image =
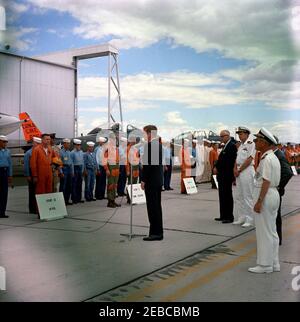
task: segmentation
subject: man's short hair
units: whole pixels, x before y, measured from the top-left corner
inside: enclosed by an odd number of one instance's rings
[[[148,125],[144,127],[143,130],[147,133],[155,133],[156,135],[157,131],[157,127],[154,125]]]
[[[46,136],[50,136],[51,135],[47,133],[43,133],[41,137],[42,139]]]

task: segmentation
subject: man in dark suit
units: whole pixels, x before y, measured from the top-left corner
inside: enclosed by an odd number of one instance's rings
[[[285,187],[293,175],[292,169],[291,168],[283,152],[275,145],[274,144],[273,149],[274,153],[277,157],[280,163],[281,169],[280,184],[279,182],[278,190],[280,197],[280,202],[277,214],[276,222],[276,226],[279,239],[279,245],[282,245],[282,227],[281,208],[282,198],[285,192]],[[278,138],[274,135],[274,137],[276,140],[279,145],[279,141]]]
[[[162,145],[159,141],[159,137],[157,135],[157,127],[153,125],[148,125],[143,128],[147,143],[144,146],[144,152],[142,161],[143,167],[141,185],[142,189],[145,190],[146,199],[148,215],[150,225],[149,236],[144,238],[145,241],[163,240],[163,222],[162,218],[161,195],[161,190],[163,183],[162,147]]]
[[[222,141],[225,145],[220,154],[213,171],[217,176],[217,178],[219,189],[220,218],[215,218],[216,221],[221,221],[225,224],[228,223],[232,223],[234,219],[233,212],[233,203],[232,186],[234,179],[234,167],[237,155],[237,149],[230,136],[230,132],[226,130],[222,130],[220,136]]]

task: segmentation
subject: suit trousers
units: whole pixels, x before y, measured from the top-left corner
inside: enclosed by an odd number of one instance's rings
[[[161,186],[153,187],[147,187],[147,183],[145,189],[146,200],[147,206],[148,217],[150,225],[149,235],[156,235],[163,236],[163,223],[162,216],[161,195]]]
[[[29,213],[37,213],[37,206],[35,196],[35,184],[33,182],[33,178],[29,183],[28,181],[28,185],[29,201]]]
[[[277,213],[276,222],[276,228],[279,239],[279,245],[282,245],[282,224],[281,211],[282,197],[280,194],[280,200],[278,209]]]
[[[232,186],[232,182],[231,178],[222,178],[218,177],[218,182],[219,188],[218,193],[219,191],[219,199],[220,215],[220,219],[223,220],[232,220],[234,219],[233,212],[233,201]]]

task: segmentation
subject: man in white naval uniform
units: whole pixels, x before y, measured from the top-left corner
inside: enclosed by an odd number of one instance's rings
[[[254,177],[255,173],[254,166],[254,160],[256,151],[254,143],[248,140],[250,134],[250,130],[248,128],[239,126],[236,132],[239,136],[241,143],[238,149],[237,153],[237,157],[234,170],[234,174],[236,179],[236,190],[234,204],[234,208],[236,209],[237,219],[233,224],[236,225],[241,225],[245,228],[249,227],[253,225],[253,197]]]
[[[255,143],[256,149],[262,153],[261,159],[255,175],[254,190],[254,200],[255,204],[254,209],[254,217],[256,229],[257,247],[257,266],[248,269],[249,272],[256,273],[271,273],[274,271],[280,271],[279,256],[279,240],[276,228],[276,222],[277,212],[279,205],[279,194],[277,188],[280,181],[280,163],[278,159],[275,155],[272,149],[272,145],[276,144],[276,140],[270,132],[263,127],[256,135]]]

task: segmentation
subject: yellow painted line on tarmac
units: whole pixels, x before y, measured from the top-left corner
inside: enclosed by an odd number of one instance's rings
[[[193,273],[200,269],[207,267],[215,261],[221,259],[228,254],[225,253],[211,255],[214,257],[204,261],[191,267],[185,268],[181,271],[175,275],[163,280],[158,281],[151,284],[151,285],[129,295],[121,299],[126,302],[132,302],[141,300],[151,293],[156,292],[169,286],[177,282],[188,275]],[[295,226],[295,216],[287,218],[286,226],[293,225],[293,229],[285,229],[284,232],[286,234],[293,234],[300,231],[295,228],[300,228],[300,224]],[[238,251],[257,241],[255,237],[251,237],[236,246],[231,248],[232,251]],[[255,248],[250,251],[246,255],[242,255],[235,260],[238,264],[233,265],[232,267],[237,265],[241,262],[251,257],[253,251],[255,255],[256,250],[257,249]],[[222,272],[214,277],[209,277],[212,279],[218,276],[224,272]],[[161,301],[168,301],[168,297],[167,297]],[[245,256],[249,253],[251,253],[246,259]],[[207,274],[208,277],[214,272]],[[206,275],[201,278],[206,279]],[[300,213],[296,215],[294,216],[300,215]],[[296,222],[300,222],[297,219]],[[294,221],[291,224],[290,221]],[[218,269],[221,270],[222,268]]]
[[[198,288],[210,282],[222,274],[230,270],[241,263],[247,260],[256,253],[256,248],[253,248],[248,252],[244,255],[238,257],[228,263],[220,268],[213,271],[195,280],[184,287],[178,290],[171,295],[168,296],[160,300],[162,302],[171,302],[183,297],[194,289]]]
[[[247,260],[256,253],[256,248],[254,248],[248,252],[244,255],[242,255],[226,264],[220,268],[213,271],[195,280],[184,287],[180,289],[168,296],[161,299],[160,302],[166,302],[177,301],[178,299],[183,297],[194,289],[201,287],[205,284],[209,283],[214,279],[218,277],[222,274],[230,270],[241,263]],[[291,229],[285,230],[285,234],[289,232],[289,236],[295,234],[300,233],[300,225],[296,225]]]
[[[151,285],[126,297],[121,300],[127,302],[131,302],[140,300],[151,293],[167,287],[177,282],[188,275],[195,272],[201,268],[203,268],[209,265],[213,262],[226,256],[227,256],[228,255],[225,253],[210,255],[214,257],[193,266],[184,269],[175,275],[168,278],[167,279],[152,283]],[[236,246],[230,249],[233,251],[238,251],[244,248],[248,245],[254,243],[256,239],[254,238],[250,238]]]

